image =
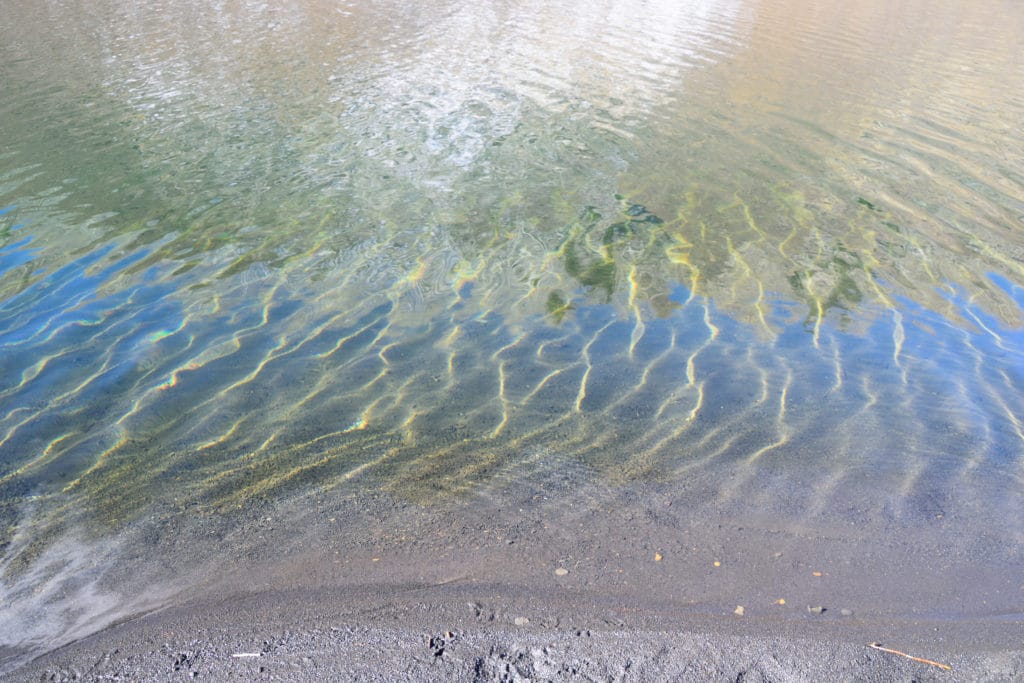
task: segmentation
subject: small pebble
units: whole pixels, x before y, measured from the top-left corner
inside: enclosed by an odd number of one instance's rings
[[[555,568],[554,574],[557,576],[564,576],[568,574],[568,570],[564,568],[560,567],[556,569]]]
[[[735,610],[734,611],[735,614],[739,616],[744,616],[745,611],[743,606],[737,606]]]
[[[514,618],[514,624],[517,626],[524,626],[529,624],[529,619],[523,616]]]
[[[854,613],[851,610],[847,609],[841,609],[839,613],[843,616],[850,616]]]

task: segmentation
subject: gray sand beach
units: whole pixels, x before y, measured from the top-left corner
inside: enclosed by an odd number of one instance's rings
[[[747,622],[735,619],[672,620],[609,607],[603,610],[568,596],[515,596],[516,589],[435,590],[411,586],[369,591],[253,594],[208,603],[180,606],[124,623],[40,658],[11,673],[9,681],[187,680],[546,681],[1014,681],[1024,676],[1024,653],[1002,630],[965,623],[954,629],[926,622],[870,624],[833,629],[766,619]],[[947,665],[950,671],[867,647],[871,633],[892,633],[891,648]]]
[[[198,680],[763,681],[1012,681],[1024,674],[1024,633],[1019,615],[998,613],[998,596],[948,578],[943,556],[968,553],[943,544],[938,550],[902,539],[881,543],[878,530],[767,529],[724,515],[719,504],[683,506],[664,495],[641,499],[629,494],[589,501],[577,496],[527,496],[427,507],[400,502],[385,494],[358,494],[316,510],[278,509],[289,523],[275,526],[263,507],[207,527],[164,532],[187,540],[161,559],[173,578],[215,551],[195,539],[221,536],[217,527],[248,530],[248,545],[235,538],[217,561],[216,580],[200,570],[205,581],[148,605],[142,614],[103,612],[110,626],[27,662],[8,674],[11,680]],[[119,584],[130,595],[144,590],[132,577],[142,564],[137,560],[122,569],[112,562],[103,584],[116,604]],[[872,643],[949,666],[948,670],[868,647]],[[982,608],[972,616],[957,611],[971,601]],[[161,583],[151,575],[151,592],[159,596]],[[360,523],[340,528],[335,521],[346,518]],[[552,490],[535,479],[532,491]],[[84,601],[71,594],[66,609]]]

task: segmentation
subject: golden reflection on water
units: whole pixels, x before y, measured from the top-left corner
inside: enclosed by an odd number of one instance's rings
[[[1020,169],[1024,154],[1019,134],[1022,101],[1019,89],[1005,87],[1007,74],[1018,71],[1021,14],[979,5],[949,7],[937,13],[923,3],[896,11],[886,3],[860,3],[856,8],[836,3],[759,3],[742,49],[693,78],[691,106],[657,118],[678,154],[668,155],[661,144],[631,167],[623,182],[658,213],[678,217],[669,259],[683,264],[689,282],[762,329],[765,291],[805,301],[810,321],[820,321],[829,310],[863,310],[868,302],[891,308],[895,296],[905,296],[952,317],[958,315],[947,299],[952,286],[966,288],[979,304],[1011,326],[1021,325],[1020,310],[1000,289],[985,282],[984,273],[999,272],[1017,278],[1024,274],[1019,244],[1024,194]],[[994,15],[1006,16],[1007,22],[991,27]]]

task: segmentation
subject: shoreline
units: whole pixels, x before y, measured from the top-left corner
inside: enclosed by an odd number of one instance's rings
[[[995,621],[833,620],[675,614],[644,605],[633,607],[575,592],[541,593],[518,586],[453,584],[425,586],[412,584],[266,591],[196,600],[132,618],[39,657],[8,673],[7,680],[322,680],[325,675],[341,680],[714,680],[1003,681],[1024,678],[1024,653],[1021,630]],[[888,647],[951,666],[951,671],[868,647],[877,639]]]
[[[677,501],[652,488],[587,501],[585,486],[573,496],[536,500],[530,485],[520,501],[508,491],[492,500],[419,507],[384,494],[343,496],[308,506],[303,498],[229,518],[185,518],[142,544],[129,538],[104,561],[101,546],[78,546],[72,556],[96,566],[96,580],[54,591],[24,616],[20,641],[12,640],[0,654],[0,674],[11,680],[322,680],[325,675],[341,680],[711,680],[1004,681],[1024,678],[1024,615],[1019,609],[1016,585],[995,580],[1014,576],[1008,559],[996,553],[960,555],[971,562],[946,563],[956,528],[887,536],[876,526],[760,525],[752,515],[730,516],[715,500],[699,506],[682,491]],[[32,626],[44,617],[59,625],[63,608],[70,615],[91,599],[98,607],[69,644],[58,629],[49,641],[30,638]],[[948,671],[869,648],[872,642],[953,667]]]

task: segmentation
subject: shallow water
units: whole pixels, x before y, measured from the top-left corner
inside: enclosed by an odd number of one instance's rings
[[[733,1],[514,2],[141,2],[5,2],[0,47],[0,536],[8,647],[45,649],[202,579],[167,579],[173,550],[209,576],[253,536],[236,532],[269,511],[290,542],[327,533],[299,514],[374,493],[427,512],[455,505],[498,526],[544,518],[534,553],[573,537],[584,510],[644,511],[646,498],[672,507],[671,521],[589,525],[605,556],[651,553],[655,543],[726,553],[692,537],[708,519],[735,519],[748,550],[769,536],[829,538],[892,578],[874,589],[873,606],[958,619],[1024,615],[1024,505],[1024,134],[1024,17],[1016,3]],[[369,539],[400,517],[354,520],[343,533]],[[771,582],[753,568],[730,586]],[[725,593],[700,602],[712,611],[733,600]],[[629,592],[593,578],[595,590]]]

